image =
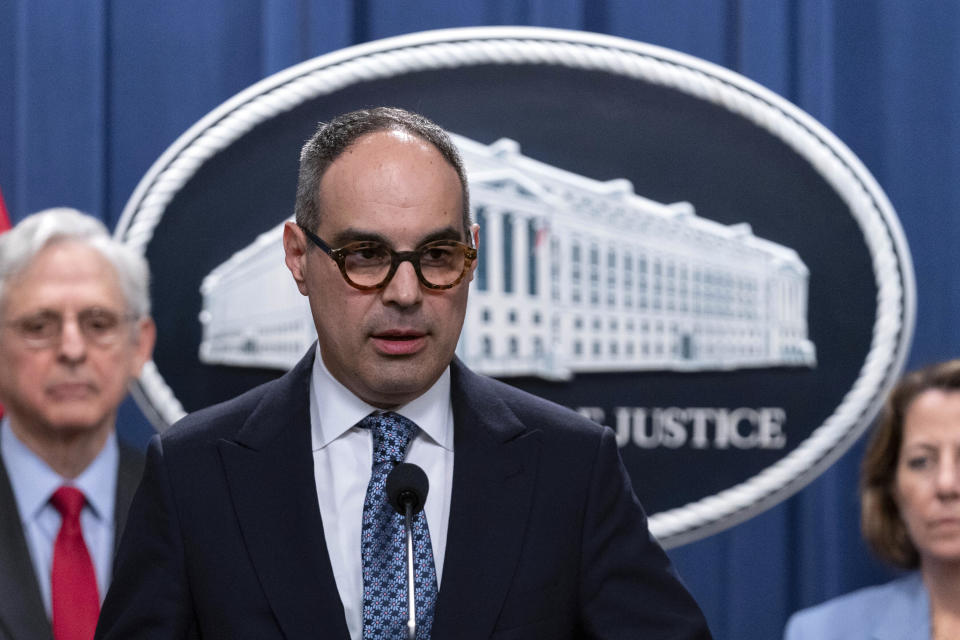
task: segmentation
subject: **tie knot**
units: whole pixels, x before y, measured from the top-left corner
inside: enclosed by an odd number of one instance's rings
[[[64,520],[77,520],[86,501],[83,492],[75,487],[62,486],[54,492],[50,499],[51,504],[55,507]]]
[[[391,412],[369,414],[362,422],[360,426],[371,429],[374,443],[374,464],[390,461],[397,463],[403,460],[410,443],[418,427],[410,420],[398,414]]]

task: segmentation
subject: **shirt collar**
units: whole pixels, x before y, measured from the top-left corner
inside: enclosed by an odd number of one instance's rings
[[[348,431],[369,414],[381,410],[363,401],[333,377],[325,366],[318,346],[316,350],[312,374],[310,405],[312,445],[314,451],[325,447]],[[453,415],[450,397],[450,369],[448,365],[437,381],[425,392],[409,403],[392,410],[414,422],[434,442],[445,449],[453,451]]]
[[[82,491],[96,518],[112,523],[114,515],[114,498],[116,486],[116,474],[119,452],[115,433],[111,431],[103,448],[87,468],[76,479],[68,480],[61,477],[15,435],[9,424],[9,417],[5,417],[0,423],[0,449],[20,513],[21,521],[26,522],[36,517],[47,505],[52,494],[62,485],[74,486]]]

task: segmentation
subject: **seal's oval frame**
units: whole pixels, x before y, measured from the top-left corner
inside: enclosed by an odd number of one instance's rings
[[[877,308],[870,347],[857,379],[833,413],[794,450],[745,482],[683,506],[650,516],[650,529],[666,547],[683,545],[734,525],[794,494],[838,458],[869,426],[904,365],[914,328],[916,297],[912,263],[902,228],[888,199],[871,174],[840,140],[799,108],[747,78],[703,60],[664,48],[607,35],[534,27],[479,27],[423,32],[366,43],[314,58],[268,77],[228,100],[191,127],[162,154],[138,185],[123,212],[114,235],[144,254],[168,203],[206,161],[265,120],[353,84],[406,72],[486,64],[541,64],[600,71],[673,89],[723,108],[769,132],[806,160],[848,205],[869,249],[877,292]],[[149,362],[133,390],[140,406],[160,431],[185,413],[153,362]]]

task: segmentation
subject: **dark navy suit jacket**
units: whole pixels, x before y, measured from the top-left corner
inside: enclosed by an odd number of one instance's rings
[[[620,461],[613,433],[564,408],[473,373],[456,361],[452,365],[455,459],[445,562],[433,628],[433,640],[610,638],[691,640],[711,637],[698,607],[675,576],[666,556],[648,533],[646,520]],[[191,414],[150,444],[144,479],[134,501],[98,629],[97,638],[221,638],[225,639],[322,638],[349,640],[345,619],[326,549],[314,478],[308,402],[313,349],[295,368],[282,377],[223,404]]]

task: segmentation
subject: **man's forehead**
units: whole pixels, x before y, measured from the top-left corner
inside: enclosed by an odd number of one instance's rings
[[[362,136],[349,145],[344,151],[331,162],[321,179],[321,192],[335,181],[341,182],[346,181],[354,182],[379,175],[395,167],[406,168],[412,163],[430,166],[431,170],[438,173],[451,173],[456,177],[456,171],[433,144],[415,135],[403,131],[391,130],[383,130],[369,133]]]
[[[98,250],[82,242],[69,240],[49,244],[42,249],[17,273],[11,276],[5,284],[3,305],[9,309],[10,305],[39,307],[56,309],[65,306],[68,301],[84,299],[110,306],[122,305],[124,301],[119,276],[114,265]]]
[[[358,139],[326,169],[319,186],[318,200],[321,226],[333,215],[351,213],[343,211],[343,207],[356,208],[376,206],[380,208],[401,213],[405,210],[424,211],[428,209],[443,218],[451,215],[457,219],[462,213],[462,187],[457,171],[431,143],[407,132],[390,130],[369,133]],[[348,222],[344,219],[339,226],[347,226]]]
[[[350,242],[363,241],[381,242],[396,249],[404,242],[395,238],[390,229],[366,228],[358,226],[348,226],[342,229],[331,231],[328,240],[339,246]],[[459,241],[465,238],[458,222],[456,225],[443,225],[432,228],[421,229],[413,240],[413,246],[420,246],[438,240],[455,240]]]

